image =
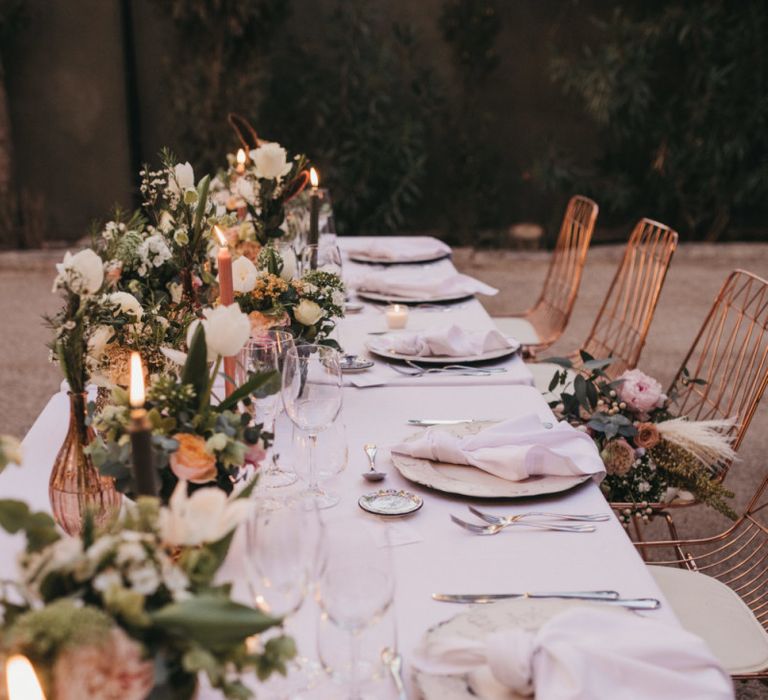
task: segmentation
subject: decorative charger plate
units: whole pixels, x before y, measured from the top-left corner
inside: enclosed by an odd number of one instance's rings
[[[442,295],[438,294],[434,295],[426,295],[419,297],[405,297],[391,293],[387,294],[359,289],[355,291],[358,297],[372,301],[389,303],[412,304],[424,304],[442,302],[457,302],[474,297],[474,294],[452,294]]]
[[[425,637],[432,640],[447,637],[459,636],[480,641],[493,632],[518,627],[534,632],[556,615],[576,606],[586,606],[609,610],[618,614],[633,614],[622,608],[572,600],[525,599],[499,602],[474,606],[427,631]],[[413,679],[419,697],[425,700],[524,700],[524,698],[496,681],[489,669],[483,668],[469,674],[453,675],[430,675],[415,669]]]
[[[517,344],[506,348],[488,351],[479,355],[463,356],[424,356],[406,355],[389,350],[381,341],[387,336],[378,336],[380,337],[366,341],[366,347],[369,352],[387,359],[409,361],[421,364],[463,364],[483,362],[510,356],[520,351],[521,345]]]
[[[393,265],[398,264],[411,264],[435,262],[452,256],[450,252],[436,253],[419,256],[404,258],[388,258],[384,259],[374,256],[358,253],[350,253],[348,257],[351,261],[360,263],[373,264]]]
[[[588,480],[590,475],[557,476],[537,475],[518,482],[503,479],[472,466],[443,463],[392,452],[391,457],[393,463],[402,476],[411,481],[439,491],[479,498],[514,498],[531,497],[557,493],[568,490]],[[475,434],[481,430],[496,424],[496,421],[478,421],[471,423],[448,426],[434,426],[434,429],[445,430],[459,436]],[[405,439],[410,442],[420,436],[421,431]]]
[[[407,515],[420,509],[423,505],[423,499],[419,496],[408,491],[391,489],[381,490],[361,496],[358,501],[358,505],[365,511],[378,515],[392,517]]]

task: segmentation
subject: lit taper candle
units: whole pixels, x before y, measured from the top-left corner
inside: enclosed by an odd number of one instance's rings
[[[130,420],[130,432],[135,486],[137,496],[156,496],[158,492],[158,486],[156,472],[153,461],[151,438],[151,428],[145,407],[144,371],[139,352],[131,352],[130,392],[129,399],[131,405]]]
[[[227,245],[227,240],[220,228],[214,225],[214,231],[220,245],[217,257],[219,286],[220,294],[219,298],[220,302],[223,306],[228,306],[234,303],[234,298],[232,264],[232,257]],[[225,391],[228,397],[235,389],[234,384],[230,381],[234,376],[236,362],[234,357],[224,357]]]
[[[240,148],[237,152],[236,157],[236,172],[240,175],[244,174],[245,170],[245,166],[247,157],[244,149]]]
[[[8,700],[46,700],[41,685],[32,665],[27,657],[20,655],[12,655],[7,660],[5,670]]]
[[[319,243],[319,214],[320,204],[319,177],[316,170],[313,166],[310,170],[310,180],[311,184],[310,199],[310,226],[308,244],[315,245]]]

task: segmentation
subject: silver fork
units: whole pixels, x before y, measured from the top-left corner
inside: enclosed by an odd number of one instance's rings
[[[530,512],[516,515],[498,516],[478,510],[476,507],[468,506],[469,510],[475,515],[486,522],[492,524],[513,523],[525,518],[536,518],[548,520],[574,521],[585,522],[601,522],[608,521],[611,516],[607,514],[587,514],[583,515],[552,513],[544,512]]]
[[[528,527],[541,530],[563,532],[580,533],[595,532],[595,527],[591,525],[556,525],[537,522],[523,522],[525,521],[480,525],[467,522],[451,514],[451,520],[462,528],[479,535],[494,535],[506,528],[515,525]]]

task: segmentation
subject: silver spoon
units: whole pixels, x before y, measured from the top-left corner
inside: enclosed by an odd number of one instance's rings
[[[381,481],[386,477],[386,473],[375,470],[375,459],[377,452],[377,445],[370,443],[364,445],[364,449],[369,461],[370,469],[362,474],[365,479],[372,482]]]
[[[402,656],[390,647],[385,647],[381,653],[381,658],[383,662],[389,669],[396,687],[398,695],[398,700],[408,700],[402,678]]]

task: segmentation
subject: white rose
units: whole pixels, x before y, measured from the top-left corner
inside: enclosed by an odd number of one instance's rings
[[[107,299],[110,303],[118,305],[122,313],[129,314],[133,314],[139,321],[143,315],[143,310],[139,301],[132,294],[125,292],[115,292],[107,295]]]
[[[179,196],[183,193],[190,189],[194,189],[195,182],[193,169],[189,161],[182,164],[180,163],[174,166],[173,172],[169,178],[168,189],[173,193]]]
[[[104,281],[104,274],[103,263],[100,257],[91,249],[84,249],[73,256],[70,252],[66,252],[62,263],[56,265],[58,273],[57,281],[65,284],[75,293],[87,295],[92,295],[99,291]]]
[[[240,293],[246,293],[254,290],[258,275],[258,270],[252,261],[245,256],[241,256],[234,261],[232,265],[233,285],[234,291]]]
[[[103,593],[114,587],[118,588],[122,586],[122,575],[114,569],[107,569],[93,578],[92,587],[97,591]]]
[[[161,509],[159,520],[161,537],[166,544],[173,546],[194,546],[208,542],[217,542],[241,523],[247,516],[253,504],[247,499],[229,499],[223,491],[217,488],[202,488],[195,491],[190,497],[187,493],[187,481],[180,480],[172,495],[168,506]]]
[[[345,303],[345,295],[343,291],[337,289],[332,292],[331,297],[332,303],[336,306],[343,308]]]
[[[250,154],[255,166],[256,175],[261,178],[270,179],[275,179],[284,176],[290,171],[292,166],[287,160],[287,155],[286,150],[276,143],[267,143],[254,150]]]
[[[234,189],[236,194],[237,194],[249,204],[255,204],[255,191],[251,181],[241,176],[237,181]]]
[[[251,331],[251,325],[248,316],[242,312],[237,304],[227,306],[219,306],[213,309],[206,309],[203,313],[204,317],[203,321],[197,320],[190,324],[187,335],[187,341],[188,347],[191,342],[198,324],[202,323],[205,331],[208,359],[212,362],[217,356],[228,357],[236,355],[249,339]]]
[[[321,307],[315,302],[308,299],[302,299],[294,310],[294,315],[297,321],[306,326],[311,326],[318,322],[323,317],[324,313]]]

